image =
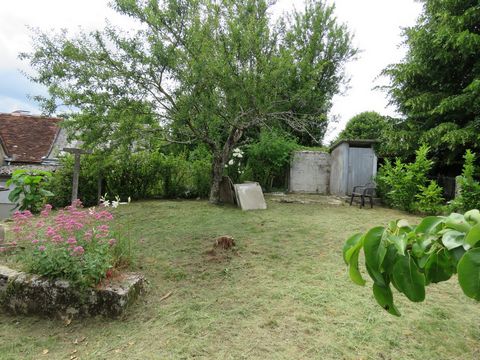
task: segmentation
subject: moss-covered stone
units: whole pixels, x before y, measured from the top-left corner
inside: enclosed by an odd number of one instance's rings
[[[80,290],[73,287],[68,281],[60,280],[54,281],[38,276],[15,271],[0,265],[0,305],[2,309],[17,314],[34,314],[52,317],[69,317],[69,318],[101,315],[109,317],[117,317],[123,314],[126,308],[132,304],[144,288],[145,280],[142,275],[131,273],[124,274],[115,279],[99,285],[95,288],[91,288]]]

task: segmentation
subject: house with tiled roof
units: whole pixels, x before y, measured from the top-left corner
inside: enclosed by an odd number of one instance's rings
[[[22,111],[16,111],[12,113],[0,113],[0,186],[5,187],[5,183],[10,177],[13,171],[17,169],[39,169],[43,170],[54,171],[59,164],[58,157],[63,148],[68,146],[65,132],[60,126],[62,119],[54,117],[34,116]],[[9,191],[0,191],[0,218],[8,217],[10,211],[14,206],[8,199]]]

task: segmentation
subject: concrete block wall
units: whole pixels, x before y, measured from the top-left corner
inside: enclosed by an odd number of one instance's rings
[[[329,194],[330,170],[331,158],[330,154],[316,151],[296,151],[293,156],[290,169],[289,188],[289,192]]]

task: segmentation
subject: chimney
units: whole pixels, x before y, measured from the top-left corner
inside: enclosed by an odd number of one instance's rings
[[[30,114],[30,111],[22,110],[16,110],[11,113],[12,116],[25,116]]]

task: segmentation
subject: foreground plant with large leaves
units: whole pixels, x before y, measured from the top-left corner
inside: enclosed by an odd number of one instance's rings
[[[463,291],[467,296],[480,301],[480,211],[475,209],[462,214],[453,213],[448,216],[432,216],[424,218],[417,226],[412,226],[405,220],[391,221],[387,227],[375,227],[363,234],[359,232],[348,239],[343,248],[343,258],[349,268],[349,274],[352,281],[362,286],[366,283],[359,269],[359,256],[363,247],[365,257],[365,267],[373,282],[373,292],[376,302],[392,315],[400,316],[400,313],[394,304],[393,299],[392,286],[413,302],[422,302],[425,298],[425,287],[430,284],[449,280],[453,274],[458,273],[458,281]]]

